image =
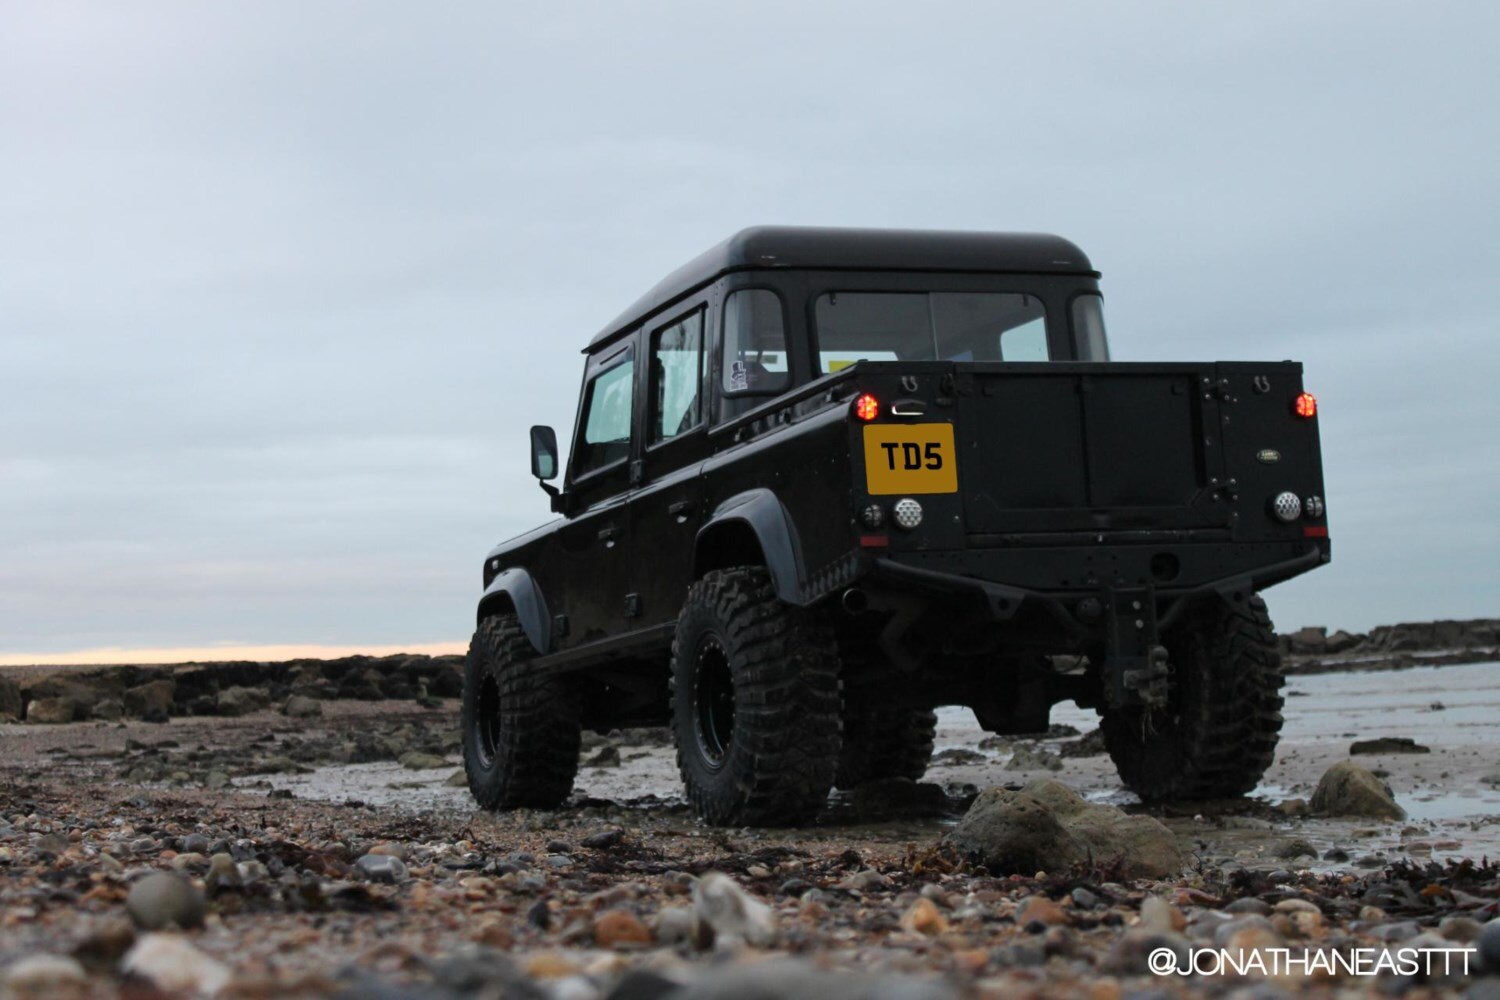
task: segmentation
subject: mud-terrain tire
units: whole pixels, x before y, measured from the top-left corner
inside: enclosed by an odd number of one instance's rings
[[[1257,596],[1233,607],[1218,600],[1192,611],[1184,622],[1163,636],[1172,670],[1169,706],[1146,717],[1141,709],[1107,710],[1101,724],[1105,745],[1125,785],[1146,801],[1221,798],[1243,795],[1253,789],[1272,762],[1282,723],[1282,665],[1276,638],[1263,600]]]
[[[581,737],[577,700],[563,676],[535,668],[534,651],[514,615],[499,615],[482,620],[472,639],[466,662],[461,707],[461,727],[465,769],[469,786],[480,807],[492,810],[559,807],[568,797],[578,769]]]
[[[851,789],[873,781],[897,778],[918,781],[925,775],[933,752],[937,719],[934,710],[924,708],[890,707],[863,710],[845,707],[843,742],[835,783],[839,789]]]
[[[711,572],[691,586],[678,620],[672,650],[672,709],[678,764],[688,801],[705,822],[718,826],[798,825],[812,820],[825,805],[834,780],[840,749],[840,694],[837,651],[833,634],[811,611],[779,602],[767,572],[761,567],[738,567]]]

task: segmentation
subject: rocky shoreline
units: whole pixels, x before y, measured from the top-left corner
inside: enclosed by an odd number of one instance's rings
[[[267,710],[235,718],[6,728],[0,736],[0,995],[19,997],[429,998],[522,997],[532,1000],[857,1000],[976,1000],[1011,996],[1108,1000],[1203,995],[1245,998],[1370,995],[1454,996],[1500,985],[1500,869],[1487,861],[1400,857],[1329,871],[1305,841],[1276,838],[1274,852],[1235,852],[1212,840],[1213,825],[1151,816],[1089,801],[1028,762],[1012,786],[975,793],[951,786],[893,781],[846,796],[818,826],[800,830],[704,829],[675,801],[577,796],[564,809],[495,815],[462,810],[423,811],[284,795],[263,777],[340,759],[370,732],[387,741],[380,755],[438,734],[450,715],[414,703],[332,704],[326,717],[293,720]],[[1234,954],[1396,955],[1403,948],[1463,952],[1463,965],[1362,979],[1330,974],[1157,976],[1147,963],[1163,950],[1184,969],[1203,948]],[[1319,809],[1360,814],[1345,829],[1399,822],[1386,787],[1362,769],[1344,767],[1313,795]],[[1228,833],[1277,814],[1271,806],[1201,804]],[[635,736],[591,747],[594,757],[640,753]],[[438,755],[404,765],[415,775],[453,766]],[[198,783],[204,767],[234,775],[228,783]],[[1416,856],[1419,826],[1401,833]]]
[[[276,662],[226,661],[163,666],[115,665],[70,668],[0,667],[0,720],[47,724],[130,718],[155,721],[181,716],[239,716],[274,705],[293,717],[319,714],[322,702],[343,699],[367,701],[412,700],[430,707],[460,695],[463,657],[401,654],[383,657],[355,656],[332,659],[300,659]],[[1288,675],[1477,663],[1500,659],[1500,619],[1382,625],[1365,635],[1310,627],[1278,637]]]

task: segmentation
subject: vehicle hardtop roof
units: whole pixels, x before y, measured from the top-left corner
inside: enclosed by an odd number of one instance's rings
[[[732,271],[765,268],[947,271],[1079,274],[1097,276],[1083,250],[1064,238],[1047,234],[853,228],[762,226],[743,229],[671,273],[595,336],[586,350],[590,350],[618,336],[645,316],[717,278]]]

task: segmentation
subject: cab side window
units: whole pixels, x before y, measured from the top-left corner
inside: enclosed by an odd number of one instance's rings
[[[617,361],[595,374],[588,383],[582,419],[582,428],[573,475],[575,479],[626,459],[629,453],[634,379],[633,351],[625,351]]]
[[[741,289],[730,294],[725,303],[723,320],[722,387],[726,394],[768,395],[784,391],[791,384],[783,307],[778,294],[766,289]]]
[[[704,311],[700,310],[654,332],[651,338],[651,420],[649,444],[671,439],[697,426],[702,420],[701,388],[703,383],[704,331]]]

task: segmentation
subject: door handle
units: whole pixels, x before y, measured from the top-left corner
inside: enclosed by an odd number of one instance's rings
[[[613,543],[619,536],[619,528],[612,526],[601,529],[598,533],[598,540],[608,543]]]
[[[696,507],[696,502],[689,500],[685,500],[675,502],[669,505],[668,510],[669,514],[675,517],[679,517],[691,513]]]

